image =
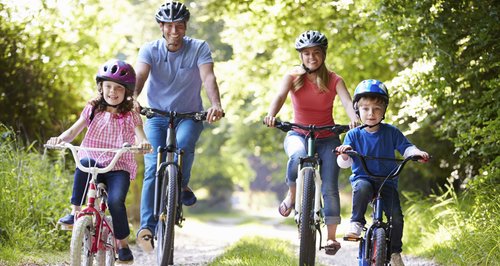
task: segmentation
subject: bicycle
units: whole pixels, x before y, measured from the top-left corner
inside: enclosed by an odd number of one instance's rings
[[[287,132],[295,128],[307,131],[306,139],[307,147],[307,157],[300,158],[298,176],[296,182],[296,192],[294,218],[299,230],[300,243],[299,260],[300,265],[314,265],[316,253],[316,230],[319,234],[319,246],[318,250],[325,248],[322,244],[321,225],[325,223],[322,211],[323,205],[321,194],[321,187],[322,181],[319,169],[321,164],[321,160],[318,154],[315,150],[315,142],[316,140],[315,133],[319,131],[327,130],[339,135],[348,131],[350,126],[344,125],[327,125],[323,126],[309,125],[302,125],[290,122],[276,121],[274,126],[284,132]]]
[[[94,148],[75,146],[69,143],[61,143],[63,144],[51,145],[45,144],[44,147],[48,149],[70,149],[76,165],[80,170],[89,174],[91,178],[88,180],[87,197],[87,206],[82,210],[76,214],[75,221],[72,231],[72,235],[70,247],[70,265],[92,265],[95,257],[96,265],[114,265],[116,258],[116,239],[114,234],[111,216],[106,215],[107,205],[107,189],[105,183],[98,183],[97,175],[108,172],[113,168],[122,154],[126,152],[139,152],[144,150],[138,147],[133,147],[128,144],[124,144],[122,148]],[[101,168],[97,165],[98,157],[93,165],[84,166],[80,161],[78,155],[78,151],[82,151],[86,153],[90,151],[100,152],[104,153],[111,152],[115,154],[108,166]]]
[[[183,150],[177,147],[176,138],[176,133],[174,123],[175,118],[193,119],[198,122],[206,120],[207,114],[205,111],[199,112],[182,113],[173,111],[163,111],[151,108],[142,107],[141,114],[147,117],[148,119],[157,116],[169,118],[165,147],[158,147],[157,152],[157,168],[155,182],[154,205],[153,213],[154,217],[158,222],[155,237],[157,244],[157,262],[159,266],[169,265],[173,265],[174,255],[174,225],[182,227],[182,223],[185,219],[183,215],[181,196],[182,176],[182,160]],[[165,152],[165,160],[161,161]],[[177,155],[177,162],[174,160]]]
[[[372,215],[372,224],[367,228],[363,226],[364,236],[359,238],[344,237],[344,241],[360,241],[358,256],[358,261],[360,266],[374,265],[378,266],[389,265],[391,255],[390,253],[392,222],[392,216],[388,216],[388,222],[385,222],[383,216],[383,203],[381,193],[383,187],[387,180],[395,177],[399,175],[407,162],[421,160],[422,156],[410,156],[404,159],[399,159],[376,157],[362,155],[355,151],[351,150],[344,151],[344,153],[350,156],[359,158],[363,168],[368,175],[374,178],[382,179],[382,182],[378,190],[373,197],[371,204],[373,208]],[[397,162],[394,168],[387,176],[374,174],[369,170],[366,161],[367,159],[374,160],[385,160]]]

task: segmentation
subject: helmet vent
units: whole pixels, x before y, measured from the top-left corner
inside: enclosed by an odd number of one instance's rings
[[[117,65],[113,65],[112,70],[111,68],[111,73],[116,73],[118,69],[118,66]]]

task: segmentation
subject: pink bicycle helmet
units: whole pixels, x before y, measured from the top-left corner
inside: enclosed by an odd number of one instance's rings
[[[107,80],[108,81],[112,81],[118,83],[122,85],[127,89],[134,92],[136,80],[136,75],[133,67],[129,64],[121,60],[116,59],[112,59],[103,64],[98,70],[96,77],[96,83]]]

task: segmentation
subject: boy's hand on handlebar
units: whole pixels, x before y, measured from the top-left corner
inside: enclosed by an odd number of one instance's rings
[[[344,160],[347,160],[349,156],[347,154],[343,153],[348,150],[352,150],[352,147],[349,145],[341,145],[339,146],[335,149],[337,153],[341,155]]]
[[[420,151],[413,155],[416,155],[422,157],[422,159],[419,159],[418,162],[425,163],[427,163],[429,161],[430,157],[428,153],[424,151]]]

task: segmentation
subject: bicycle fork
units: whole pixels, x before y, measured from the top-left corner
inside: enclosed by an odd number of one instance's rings
[[[313,208],[314,218],[314,225],[316,229],[319,233],[319,238],[320,248],[321,250],[322,236],[320,225],[322,217],[321,212],[321,188],[322,182],[320,174],[318,167],[309,166],[303,167],[303,162],[300,162],[298,168],[298,176],[296,182],[296,188],[295,211],[295,215],[294,219],[298,225],[300,222],[300,216],[302,209],[302,203],[304,184],[304,175],[307,170],[311,170],[314,174],[314,189],[315,187],[314,196],[314,204]]]

